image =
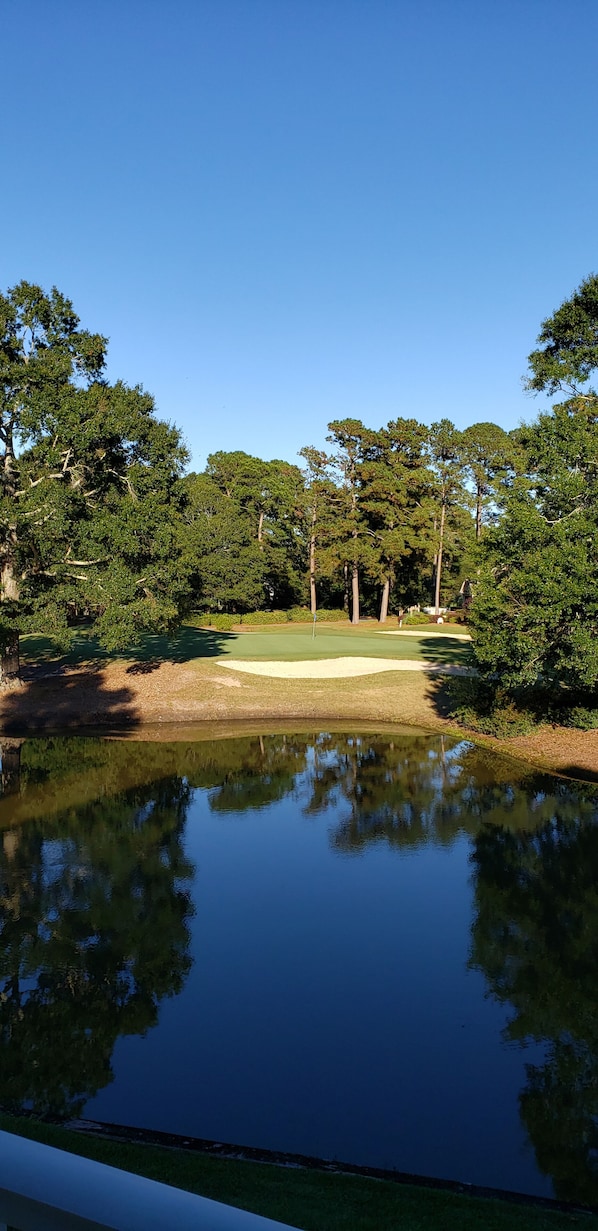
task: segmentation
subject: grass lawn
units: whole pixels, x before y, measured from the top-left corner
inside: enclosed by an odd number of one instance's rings
[[[0,1115],[0,1128],[36,1139],[51,1145],[278,1220],[307,1231],[487,1231],[571,1231],[575,1226],[598,1231],[598,1217],[586,1214],[571,1214],[535,1207],[364,1178],[218,1158],[180,1150],[102,1140],[37,1122]]]
[[[304,729],[354,730],[367,724],[379,730],[398,723],[463,738],[464,732],[451,723],[450,686],[442,676],[432,677],[416,668],[423,662],[470,664],[470,643],[425,625],[412,636],[388,636],[371,620],[353,628],[346,621],[318,626],[315,641],[309,625],[271,626],[229,633],[184,626],[175,637],[146,636],[142,643],[118,655],[105,653],[90,634],[78,634],[67,655],[60,655],[50,639],[35,635],[22,638],[24,687],[0,696],[0,730],[12,734],[72,730],[118,731],[140,739],[194,739],[243,733]],[[596,781],[598,777],[598,732],[544,727],[529,735],[500,740],[473,734],[475,741],[544,768]],[[412,662],[415,670],[387,671],[374,675],[330,679],[282,678],[224,670],[219,660],[294,661],[351,656]]]
[[[196,660],[226,657],[266,661],[304,661],[355,655],[367,657],[436,662],[468,663],[470,654],[469,644],[449,634],[423,631],[420,635],[405,637],[384,635],[372,628],[341,624],[320,626],[313,638],[311,625],[282,625],[248,631],[228,633],[197,629],[185,624],[173,638],[148,634],[135,646],[119,655],[110,655],[103,651],[94,637],[87,634],[77,635],[67,655],[59,655],[51,639],[41,636],[22,637],[22,654],[24,663],[59,662],[73,666],[88,661],[117,658],[142,662],[160,660],[181,663]]]

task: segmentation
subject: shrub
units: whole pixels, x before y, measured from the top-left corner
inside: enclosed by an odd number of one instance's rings
[[[479,715],[472,707],[459,707],[455,712],[454,716],[459,724],[466,726],[479,733],[491,735],[497,738],[510,738],[531,733],[538,725],[538,721],[534,714],[529,711],[519,709],[515,703],[511,702],[495,707],[489,715]]]
[[[427,625],[433,622],[428,614],[421,612],[413,612],[403,617],[402,620],[403,625]]]
[[[317,612],[317,622],[331,622],[344,620],[348,620],[348,613],[342,609],[319,609]]]
[[[443,616],[444,623],[448,623],[466,626],[467,624],[467,614],[463,611],[455,610],[451,610],[447,612]]]
[[[238,624],[240,620],[239,616],[226,613],[194,613],[186,622],[195,627],[210,627],[220,631],[230,631],[234,625]]]
[[[287,613],[287,617],[290,622],[312,622],[313,616],[309,608],[303,607],[293,607]]]
[[[579,705],[571,708],[565,715],[563,719],[564,725],[586,731],[598,728],[598,709],[591,706]]]
[[[262,625],[283,624],[287,622],[287,613],[283,611],[257,611],[244,614],[239,621],[244,625]]]
[[[533,702],[533,698],[512,697],[499,687],[495,688],[486,682],[475,678],[455,678],[447,682],[447,689],[453,705],[452,717],[459,724],[479,733],[501,738],[510,738],[528,734],[539,725],[541,712]]]

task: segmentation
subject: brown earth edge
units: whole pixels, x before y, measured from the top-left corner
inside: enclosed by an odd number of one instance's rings
[[[0,693],[0,731],[6,736],[81,730],[140,740],[189,741],[244,734],[325,728],[340,730],[359,726],[364,730],[391,733],[404,726],[463,738],[565,776],[598,782],[598,731],[584,732],[546,725],[530,735],[501,740],[467,731],[451,722],[444,682],[415,670],[344,679],[274,679],[225,670],[212,659],[176,663],[169,661],[139,662],[112,661],[69,667],[25,666],[22,685]]]

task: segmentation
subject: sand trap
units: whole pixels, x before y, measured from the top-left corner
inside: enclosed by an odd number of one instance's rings
[[[217,666],[247,673],[279,678],[312,679],[342,678],[367,675],[392,671],[422,671],[433,674],[472,675],[472,669],[455,664],[443,663],[431,663],[409,660],[379,659],[363,657],[342,657],[333,659],[315,660],[304,662],[280,661],[218,661]]]
[[[431,629],[424,628],[415,629],[378,630],[380,635],[393,635],[419,637],[424,636],[445,637],[456,638],[469,641],[472,640],[471,635],[467,633],[450,631],[446,628],[442,631],[437,631],[435,626]]]

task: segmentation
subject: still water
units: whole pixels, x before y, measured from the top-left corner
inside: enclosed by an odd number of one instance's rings
[[[55,1117],[80,1116],[598,1204],[598,790],[530,771],[469,744],[423,734],[347,735],[324,733],[163,744],[85,739],[32,739],[3,749],[5,792],[0,805],[0,1107]]]

